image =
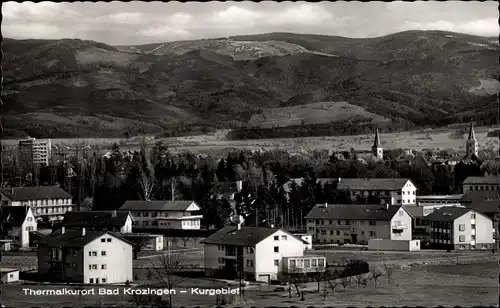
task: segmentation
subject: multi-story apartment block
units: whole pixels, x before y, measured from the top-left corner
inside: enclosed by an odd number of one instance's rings
[[[470,191],[500,191],[500,178],[496,176],[482,176],[484,177],[469,176],[463,181],[462,186],[464,194]]]
[[[437,195],[417,196],[416,199],[416,204],[419,206],[430,206],[446,204],[446,205],[457,206],[461,205],[461,200],[463,196],[463,194],[456,194],[452,195]]]
[[[65,215],[61,225],[68,229],[78,229],[85,228],[90,231],[107,231],[123,233],[132,233],[132,222],[133,220],[130,212],[113,210],[115,211],[101,211],[79,212],[67,212]]]
[[[431,232],[431,243],[433,247],[444,249],[491,249],[494,243],[493,234],[493,224],[490,218],[478,212],[468,208],[448,207],[442,207],[424,218],[430,222]]]
[[[4,235],[6,239],[11,239],[16,246],[23,247],[28,247],[30,243],[30,231],[37,231],[37,223],[35,218],[30,207],[26,206],[0,206],[0,218],[4,220],[2,221],[4,229]]]
[[[193,201],[126,201],[119,211],[124,211],[132,213],[133,225],[137,228],[168,229],[184,229],[199,230],[201,226],[201,220],[203,216],[198,214],[201,208]]]
[[[367,197],[371,195],[379,198],[385,202],[394,205],[399,205],[416,204],[416,195],[417,189],[413,182],[409,179],[401,178],[373,178],[369,179],[353,178],[339,178],[338,181],[337,188],[340,190],[349,192],[352,200],[355,202],[358,196]]]
[[[74,283],[111,284],[133,282],[133,253],[132,244],[113,233],[100,231],[88,231],[84,228],[80,229],[66,230],[63,226],[60,231],[45,236],[38,241],[38,273],[48,281]]]
[[[379,205],[326,204],[322,205],[317,205],[306,215],[307,223],[307,233],[313,235],[313,242],[329,244],[342,244],[346,243],[359,244],[367,244],[370,239],[404,240],[408,241],[412,240],[412,218],[404,206],[390,205]]]
[[[28,137],[28,138],[18,141],[19,162],[22,168],[28,171],[30,170],[25,168],[38,165],[45,166],[49,165],[51,157],[51,139],[41,140],[37,140],[33,138]]]
[[[304,256],[304,242],[292,234],[282,229],[277,229],[254,227],[241,227],[232,226],[221,229],[200,242],[204,245],[204,263],[207,276],[217,276],[229,279],[236,278],[241,274],[245,279],[266,282],[279,279],[280,275],[286,272],[291,266],[295,265],[297,271],[313,271],[318,267],[323,268],[327,265],[324,259],[320,257]],[[316,260],[316,264],[312,263],[311,258]],[[319,257],[323,261],[317,261]],[[300,262],[300,267],[296,265]]]
[[[39,186],[35,187],[20,187],[2,188],[0,191],[0,197],[3,206],[29,206],[31,209],[36,219],[40,221],[58,221],[63,219],[66,212],[72,211],[76,208],[72,201],[72,196],[58,186]]]

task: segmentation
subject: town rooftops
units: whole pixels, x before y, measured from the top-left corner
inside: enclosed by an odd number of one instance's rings
[[[186,200],[172,201],[165,201],[167,200],[159,201],[146,201],[134,200],[130,200],[125,202],[119,210],[122,211],[184,211],[191,210],[190,207],[195,211],[199,210],[199,206],[193,201]]]
[[[250,227],[242,226],[240,230],[235,226],[228,226],[221,229],[214,233],[208,237],[201,241],[201,243],[208,244],[228,245],[243,246],[254,246],[271,235],[280,230],[285,231],[281,229],[270,228],[254,227]],[[296,237],[291,234],[291,236]]]
[[[126,222],[129,215],[129,211],[90,211],[88,212],[67,212],[64,217],[62,224],[63,226],[72,227],[107,227],[105,226],[114,227],[122,227]]]
[[[463,182],[463,184],[467,184],[472,185],[476,184],[481,185],[500,185],[500,178],[496,176],[490,176],[492,175],[488,176],[470,176],[466,178]]]
[[[468,208],[454,207],[441,207],[425,217],[425,219],[429,221],[444,222],[451,222],[467,213],[471,211],[472,210]]]
[[[498,200],[480,200],[474,201],[466,205],[467,208],[472,209],[478,212],[485,214],[494,213],[498,213],[499,211],[500,200],[496,199]]]
[[[328,219],[337,220],[335,219],[344,220],[391,220],[402,206],[398,205],[389,205],[391,206],[381,205],[343,204],[327,204],[329,205],[319,204],[314,207],[305,217],[307,219]]]
[[[341,178],[338,184],[337,188],[340,190],[389,190],[387,191],[401,190],[407,183],[411,179],[405,178],[349,178]]]
[[[41,246],[58,248],[56,247],[62,247],[79,248],[84,247],[91,242],[104,235],[108,234],[118,239],[130,243],[112,232],[100,231],[86,231],[85,233],[80,229],[70,229],[63,232],[60,230],[44,236],[39,239],[36,243]]]
[[[70,194],[58,186],[35,186],[31,187],[22,187],[2,188],[0,191],[3,195],[13,201],[43,200],[48,199],[58,199],[73,198]]]
[[[0,209],[1,217],[3,217],[4,221],[5,222],[12,226],[21,226],[24,222],[26,218],[26,216],[29,210],[29,208],[25,206],[1,206]]]
[[[499,197],[498,191],[488,190],[486,191],[468,191],[464,193],[460,201],[466,203],[482,201],[487,200],[500,200],[500,195]]]

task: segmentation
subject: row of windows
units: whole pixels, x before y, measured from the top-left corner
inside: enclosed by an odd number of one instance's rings
[[[89,281],[89,283],[94,283],[99,284],[99,280],[101,280],[101,283],[106,283],[107,281],[107,279],[105,278],[100,278],[102,279],[96,278],[90,278]]]
[[[217,245],[219,251],[223,251],[226,250],[226,246],[224,245]],[[246,253],[248,254],[252,254],[253,252],[253,251],[252,247],[246,247]],[[231,251],[235,249],[233,248],[228,248],[228,252],[230,249]]]
[[[34,206],[39,205],[39,206],[43,205],[47,206],[48,205],[70,205],[71,203],[71,199],[46,199],[44,200],[30,200],[22,202],[22,205]]]
[[[89,270],[97,270],[98,268],[98,264],[93,264],[89,265]],[[106,270],[107,268],[106,264],[101,264],[101,270]]]
[[[182,223],[182,225],[187,226],[198,226],[200,225],[200,221],[198,220],[184,220]],[[160,226],[158,225],[167,226],[171,226],[171,223],[158,223],[158,221],[152,221],[151,224],[151,226]],[[142,221],[142,225],[145,226],[149,226],[150,221]],[[133,224],[135,225],[139,225],[139,221],[134,221]]]
[[[294,259],[289,260],[290,268],[297,268],[324,267],[325,265],[325,260],[322,258],[313,258],[311,259],[304,259],[292,260]]]
[[[500,190],[500,186],[496,185],[476,185],[472,186],[471,184],[470,189],[470,190],[474,191],[482,191],[486,190],[487,191],[492,190],[490,191]]]
[[[338,230],[337,229],[335,234],[334,231],[335,230],[330,230],[330,234],[328,235],[335,235],[340,236],[342,235],[340,231]],[[316,230],[317,233],[321,233],[320,234],[316,234],[316,237],[320,235],[327,235],[326,230],[321,230],[321,232],[318,231],[320,230]],[[369,236],[376,236],[376,232],[374,231],[370,231],[368,232]],[[343,234],[345,236],[350,236],[350,234],[346,231],[344,231]],[[365,235],[365,231],[361,231],[360,233],[361,235]]]
[[[96,257],[98,255],[97,252],[98,251],[89,251],[89,256],[94,257]],[[107,255],[106,251],[102,250],[104,251],[101,251],[101,256],[105,256]]]
[[[318,219],[314,220],[309,220],[309,223],[314,223],[318,225],[323,225],[328,224],[332,225],[333,223],[334,225],[333,220],[321,220]],[[336,226],[337,225],[351,225],[351,221],[350,220],[346,220],[345,219],[344,224],[341,223],[344,221],[340,220],[337,220]],[[376,221],[368,221],[368,225],[374,226],[376,225]],[[359,220],[360,225],[364,225],[364,220]],[[400,216],[402,216],[402,214],[404,213],[400,212]]]
[[[287,235],[282,235],[281,238],[281,240],[287,240]],[[277,241],[279,241],[280,237],[278,236],[274,236],[274,240]]]

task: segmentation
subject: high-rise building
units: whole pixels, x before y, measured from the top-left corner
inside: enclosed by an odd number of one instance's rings
[[[30,171],[32,167],[37,166],[45,166],[49,165],[51,154],[51,139],[39,140],[29,137],[25,139],[19,140],[18,146],[19,156],[19,162],[22,170],[26,171]]]

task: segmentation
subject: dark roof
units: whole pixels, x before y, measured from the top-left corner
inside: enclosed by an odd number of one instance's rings
[[[2,188],[0,191],[3,194],[8,198],[14,201],[21,201],[36,200],[68,198],[73,198],[70,194],[58,186],[35,186],[33,187],[24,187]]]
[[[242,226],[239,231],[236,226],[229,226],[223,228],[201,241],[201,243],[212,244],[230,245],[247,246],[254,246],[280,229],[265,228],[257,227],[250,227]]]
[[[107,227],[105,226],[114,227],[121,227],[125,224],[128,217],[129,213],[128,211],[115,211],[116,216],[113,218],[113,211],[90,211],[88,212],[68,212],[66,213],[62,222],[62,225],[68,227]]]
[[[472,209],[478,212],[485,214],[494,213],[498,213],[499,211],[500,200],[476,200],[478,201],[474,201],[471,203],[466,205],[467,208]]]
[[[378,129],[377,129],[375,134],[374,145],[371,147],[374,148],[380,147],[380,141]]]
[[[500,200],[500,198],[497,191],[487,190],[489,191],[469,191],[465,192],[460,200],[462,202],[468,202],[466,203],[488,200]]]
[[[475,141],[476,139],[473,125],[471,122],[470,126],[468,138],[468,140],[473,140]]]
[[[463,184],[484,184],[499,185],[500,183],[500,178],[496,176],[484,176],[480,177],[476,176],[468,176],[463,182]]]
[[[109,234],[115,237],[128,243],[128,242],[115,234],[110,232],[102,231],[87,231],[83,237],[82,234],[82,230],[69,229],[71,230],[67,230],[63,233],[59,230],[43,237],[39,239],[36,243],[41,246],[56,247],[71,247],[78,248],[83,247],[98,238],[106,234]]]
[[[122,211],[134,211],[138,210],[153,211],[155,210],[160,211],[184,211],[192,204],[196,202],[187,200],[171,201],[146,201],[134,200],[130,200],[125,202],[119,210]]]
[[[226,195],[230,195],[234,193],[238,193],[239,191],[238,192],[237,182],[229,181],[225,182],[221,182],[215,185],[210,191],[211,194]]]
[[[1,212],[4,222],[7,222],[9,225],[14,226],[21,226],[25,220],[26,216],[28,212],[28,207],[24,206],[0,206]]]
[[[405,178],[373,178],[369,179],[361,178],[341,178],[337,186],[339,190],[398,190],[403,188],[404,186],[411,179]]]
[[[322,203],[321,205],[317,205],[306,215],[305,219],[333,219],[356,220],[391,220],[402,206],[398,205],[392,205],[387,208],[385,205],[373,205],[351,204],[330,204],[326,207]]]
[[[430,221],[447,222],[451,222],[467,213],[471,211],[472,210],[468,208],[452,207],[441,207],[425,217],[426,220]]]

